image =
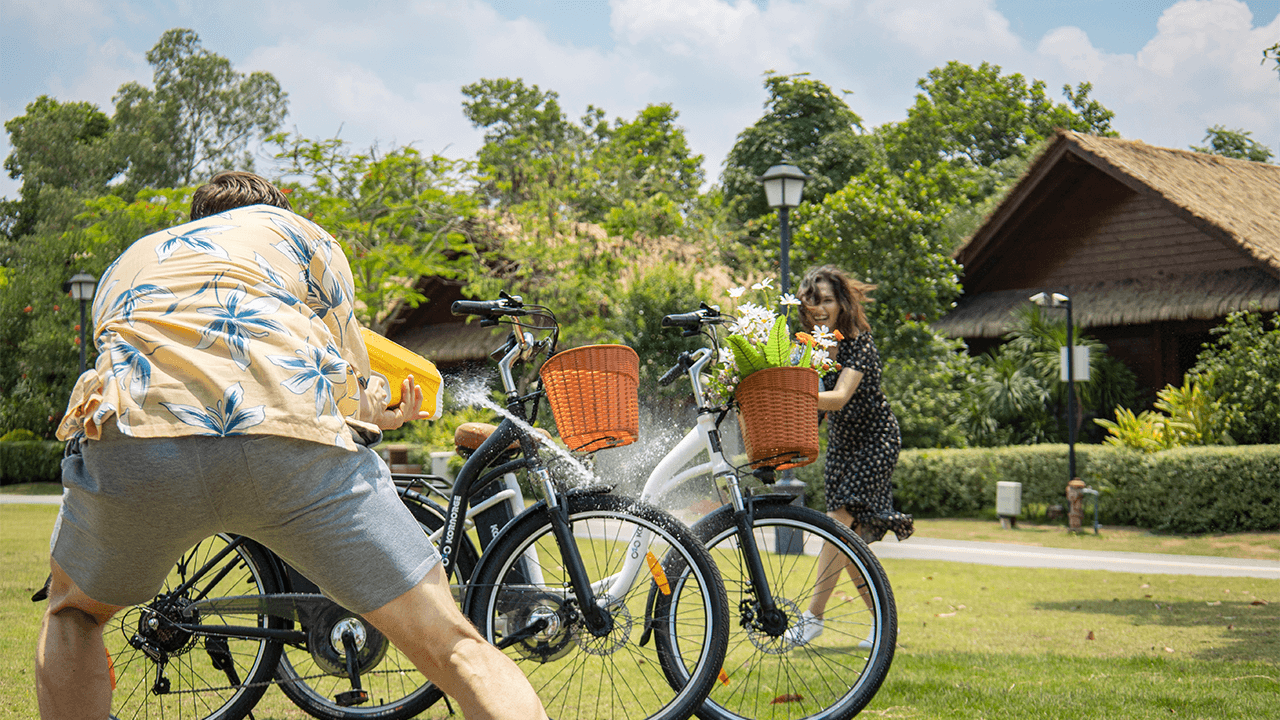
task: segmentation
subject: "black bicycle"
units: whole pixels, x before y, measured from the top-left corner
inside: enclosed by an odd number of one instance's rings
[[[672,516],[649,505],[610,494],[608,486],[560,472],[543,458],[544,445],[529,423],[536,419],[542,387],[520,393],[513,368],[554,352],[559,329],[549,311],[506,295],[495,301],[455,303],[454,312],[480,316],[486,324],[514,327],[496,354],[506,400],[505,416],[497,426],[471,427],[460,446],[468,454],[445,509],[428,499],[432,476],[399,476],[399,493],[426,533],[437,536],[444,564],[469,619],[524,670],[553,718],[686,718],[702,703],[719,675],[725,657],[730,617],[719,572],[704,546]],[[247,715],[272,683],[311,716],[338,720],[410,718],[444,697],[379,632],[359,617],[320,595],[315,586],[260,544],[241,536],[219,535],[203,541],[179,560],[160,594],[146,604],[128,608],[112,620],[105,635],[116,687],[112,713],[121,720],[172,718],[236,720]],[[525,510],[514,473],[523,473],[544,498]],[[476,526],[479,549],[467,532],[468,521]]]

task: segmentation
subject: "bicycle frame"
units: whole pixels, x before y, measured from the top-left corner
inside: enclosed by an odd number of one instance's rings
[[[786,628],[786,618],[777,608],[771,589],[767,583],[753,529],[752,506],[755,502],[790,502],[790,497],[777,494],[749,497],[743,493],[738,472],[725,458],[718,427],[718,410],[706,404],[701,374],[714,357],[714,349],[705,347],[682,356],[679,366],[685,368],[698,408],[697,423],[658,463],[650,473],[639,495],[640,501],[653,503],[678,486],[694,478],[710,475],[717,487],[727,492],[730,502],[718,512],[732,512],[739,544],[762,615],[769,627],[780,633]],[[703,450],[707,452],[708,460],[686,468]]]
[[[571,590],[547,586],[541,574],[534,547],[527,551],[530,561],[525,564],[526,580],[542,591],[564,595],[573,594],[593,631],[606,626],[609,620],[604,610],[610,598],[623,598],[634,585],[645,563],[644,554],[629,553],[623,569],[613,576],[591,583],[575,545],[561,493],[539,455],[540,441],[525,428],[529,403],[536,405],[542,394],[540,389],[526,396],[519,395],[512,370],[516,363],[532,358],[541,345],[517,324],[498,362],[499,374],[507,400],[507,415],[465,462],[454,483],[441,536],[438,541],[446,576],[454,570],[454,558],[465,540],[465,523],[484,509],[504,500],[519,508],[517,515],[535,510],[523,508],[524,498],[512,475],[506,479],[506,488],[482,504],[469,508],[471,495],[501,474],[505,476],[521,468],[526,469],[535,486],[540,489],[571,585]],[[486,469],[506,452],[513,442],[518,442],[521,458],[482,474]],[[638,529],[630,544],[630,548],[648,547],[650,539],[646,531]],[[482,547],[480,563],[486,562]],[[491,542],[496,542],[505,528]]]

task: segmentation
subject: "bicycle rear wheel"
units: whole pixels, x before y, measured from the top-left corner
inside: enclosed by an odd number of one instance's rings
[[[174,623],[197,624],[209,627],[246,625],[246,615],[222,616],[215,610],[201,610],[188,617],[181,611],[200,599],[278,593],[280,580],[266,551],[254,543],[219,534],[202,541],[181,557],[157,597],[147,604],[126,608],[109,621],[104,633],[114,684],[112,716],[121,720],[185,719],[238,720],[250,712],[267,688],[282,650],[280,641],[237,637],[232,630],[194,633],[175,627]],[[258,628],[281,628],[284,621],[260,614],[252,622]]]
[[[754,508],[753,535],[775,604],[786,614],[786,628],[770,627],[761,616],[731,512],[715,513],[694,526],[694,531],[710,549],[724,580],[731,608],[736,608],[722,682],[716,684],[696,714],[704,720],[802,720],[843,720],[853,717],[874,697],[890,668],[896,643],[897,623],[896,608],[888,579],[874,554],[851,530],[819,511],[787,504],[756,501]],[[813,593],[819,568],[816,555],[824,542],[835,548],[840,562],[833,564],[840,577],[825,611],[822,634],[805,643],[796,629]],[[776,532],[789,530],[806,533],[806,554],[773,553]],[[865,601],[856,585],[865,584]],[[838,570],[846,562],[850,571]]]
[[[551,717],[561,720],[580,718],[657,718],[675,720],[689,717],[716,678],[724,656],[729,616],[721,581],[709,555],[686,528],[668,514],[650,506],[609,495],[570,494],[563,497],[575,542],[598,600],[603,600],[611,622],[607,632],[592,634],[579,608],[544,503],[524,512],[483,556],[467,598],[466,612],[487,639],[504,649],[530,680]],[[660,657],[659,644],[651,642],[650,635],[679,635],[680,664],[690,672],[673,685],[659,674],[658,667],[674,660]],[[607,594],[627,558],[640,561],[640,574],[618,598]],[[678,598],[674,596],[664,568],[682,567]],[[651,533],[653,540],[647,548],[640,544],[641,533]]]
[[[319,632],[309,631],[309,636],[316,639],[306,647],[286,646],[278,667],[277,678],[283,692],[298,706],[314,717],[324,720],[400,720],[418,715],[440,699],[443,694],[420,673],[405,655],[387,641],[385,637],[360,617],[336,607],[334,614],[321,619]],[[353,688],[345,670],[345,654],[332,629],[342,623],[356,629],[363,645],[356,655],[362,689],[368,692],[368,703],[349,706],[340,705],[337,697]],[[430,501],[405,499],[406,505],[428,535],[445,525],[445,511]],[[476,562],[474,547],[464,542],[456,564],[455,587],[464,586],[471,576]]]

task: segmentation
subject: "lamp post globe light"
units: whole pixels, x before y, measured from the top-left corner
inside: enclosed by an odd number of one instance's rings
[[[71,297],[79,302],[80,316],[79,370],[82,375],[86,369],[86,304],[91,301],[96,290],[97,279],[91,274],[80,272],[75,275],[66,282],[64,288],[70,291]]]
[[[798,206],[801,201],[805,183],[808,178],[799,168],[784,161],[784,163],[770,167],[759,179],[764,186],[768,206],[779,209],[781,241],[780,284],[782,293],[788,293],[790,289],[789,274],[790,232],[788,222],[788,209]]]

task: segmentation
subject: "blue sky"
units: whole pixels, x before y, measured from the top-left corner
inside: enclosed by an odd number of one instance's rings
[[[1115,112],[1115,128],[1125,137],[1178,149],[1201,143],[1209,125],[1250,130],[1254,138],[1280,153],[1280,75],[1260,62],[1262,49],[1280,40],[1280,0],[423,0],[275,0],[270,3],[119,0],[0,0],[0,119],[13,118],[40,94],[95,103],[110,114],[113,94],[126,81],[150,85],[151,71],[143,56],[166,28],[187,27],[197,30],[206,48],[229,58],[240,71],[271,71],[290,94],[289,128],[315,139],[337,134],[357,145],[411,143],[422,150],[459,157],[472,155],[482,139],[461,114],[459,87],[484,77],[517,77],[559,93],[565,110],[574,118],[591,104],[628,119],[649,103],[671,103],[713,181],[738,132],[760,117],[765,97],[761,82],[765,71],[805,72],[839,90],[869,127],[904,118],[921,76],[953,59],[973,65],[986,61],[1044,82],[1057,101],[1061,85],[1093,82],[1093,97]],[[18,185],[0,176],[0,195],[15,197]],[[0,157],[8,154],[7,134],[0,138]]]

